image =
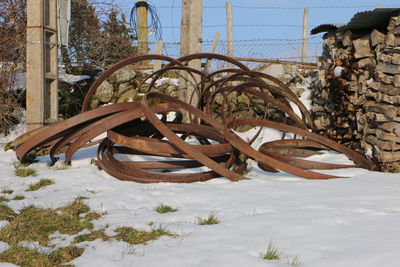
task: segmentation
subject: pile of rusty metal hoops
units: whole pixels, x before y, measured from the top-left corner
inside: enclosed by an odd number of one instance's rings
[[[53,163],[57,160],[56,155],[64,151],[66,163],[70,163],[75,152],[82,148],[98,144],[96,166],[109,174],[121,180],[148,183],[168,182],[185,183],[204,181],[217,177],[225,177],[232,181],[245,179],[241,165],[249,158],[254,159],[264,171],[273,172],[283,171],[300,177],[311,179],[327,179],[340,177],[311,171],[311,170],[361,167],[372,170],[378,170],[377,166],[363,155],[313,132],[315,126],[308,110],[291,90],[277,79],[266,74],[253,71],[238,61],[222,55],[204,53],[191,55],[175,59],[160,55],[148,55],[131,57],[112,66],[99,76],[88,91],[83,102],[82,113],[60,122],[31,131],[17,138],[12,145],[20,161],[25,161],[28,155],[43,147],[49,147],[49,154]],[[127,65],[152,60],[160,60],[166,62],[161,70],[154,72],[141,82],[141,86],[147,83],[147,92],[139,102],[116,103],[89,110],[89,104],[98,87],[115,71]],[[167,71],[183,72],[193,88],[193,94],[186,96],[186,101],[158,92],[155,88],[156,81]],[[244,94],[263,103],[264,112],[261,116],[244,118],[236,115],[230,101],[232,94],[240,95]],[[332,150],[345,154],[355,165],[330,164],[301,159],[317,153],[321,150]],[[221,70],[208,74],[189,67],[192,60],[220,60],[235,67]],[[264,143],[257,151],[252,145],[264,127],[283,132],[282,139]],[[256,134],[248,141],[241,139],[234,129],[244,126],[260,127]],[[268,120],[268,107],[273,107],[283,114],[281,122]],[[144,156],[154,160],[133,160],[123,154]],[[92,141],[104,133],[108,136],[97,141]],[[200,168],[201,172],[189,171],[190,168]],[[297,106],[300,116],[293,110],[292,105]],[[175,114],[171,120],[167,114]],[[294,138],[288,139],[289,134]]]

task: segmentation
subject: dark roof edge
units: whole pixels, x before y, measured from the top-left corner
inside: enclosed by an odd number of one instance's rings
[[[391,17],[395,16],[400,14],[400,8],[377,8],[371,11],[365,11],[357,13],[353,16],[349,23],[342,25],[338,27],[338,24],[323,24],[316,27],[311,30],[311,35],[323,32],[336,31],[343,31],[350,30],[354,31],[361,30],[386,29]]]

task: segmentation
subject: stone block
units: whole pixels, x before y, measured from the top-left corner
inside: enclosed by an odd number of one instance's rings
[[[133,67],[128,65],[120,69],[119,69],[112,74],[109,79],[110,83],[117,85],[118,85],[129,82],[135,78],[137,74]]]
[[[95,94],[101,102],[103,102],[107,103],[107,102],[111,101],[112,97],[114,93],[114,89],[112,85],[107,81],[103,81],[102,83],[97,89]]]
[[[126,102],[130,100],[134,100],[134,99],[137,94],[137,88],[130,83],[123,83],[125,84],[120,84],[118,88],[118,97],[117,101],[118,103],[122,102]]]

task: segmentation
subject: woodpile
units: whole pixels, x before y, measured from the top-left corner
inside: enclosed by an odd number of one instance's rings
[[[372,151],[372,155],[383,167],[392,168],[400,165],[400,16],[391,17],[387,30],[381,31],[374,29],[367,32],[337,31],[332,31],[325,34],[323,44],[323,54],[318,60],[319,75],[314,84],[312,95],[312,114],[319,131],[330,138],[358,150],[366,152]]]

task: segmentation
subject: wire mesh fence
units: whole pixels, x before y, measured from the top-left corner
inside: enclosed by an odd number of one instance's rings
[[[302,41],[301,39],[256,39],[254,40],[237,40],[233,42],[233,56],[241,58],[268,59],[274,60],[295,61],[301,61]],[[307,53],[306,62],[310,62],[315,63],[318,56],[320,56],[322,52],[322,39],[319,37],[312,37],[307,39]],[[180,56],[180,43],[176,42],[163,42],[163,54],[175,58]],[[227,53],[227,41],[222,40],[218,42],[214,53],[226,55]],[[211,51],[212,41],[202,41],[202,52],[206,53]],[[154,53],[156,44],[155,42],[149,42],[149,52]],[[257,65],[255,62],[253,65]]]
[[[304,15],[302,11],[306,8],[315,11],[309,16],[313,18],[318,13],[329,10],[333,12],[339,12],[348,16],[370,9],[376,8],[378,6],[365,3],[361,5],[337,3],[330,5],[300,6],[284,3],[274,6],[274,5],[250,3],[251,1],[239,1],[232,0],[232,7],[235,14],[234,25],[235,39],[233,43],[233,57],[294,61],[302,61],[301,53],[302,49],[302,39],[272,39],[270,36],[300,37],[303,26],[301,22]],[[163,54],[173,57],[180,56],[179,31],[180,27],[179,16],[182,6],[177,0],[153,0],[157,12],[159,12],[165,39]],[[205,22],[202,28],[204,37],[219,31],[223,37],[227,29],[224,11],[227,7],[216,1],[204,0],[204,11]],[[318,56],[322,55],[322,36],[308,36],[306,62],[315,63]],[[227,54],[227,41],[220,40],[215,52],[221,54]],[[202,52],[210,52],[213,40],[202,40]],[[396,5],[382,4],[381,8],[392,8]],[[155,42],[150,44],[150,53],[154,52]],[[319,25],[310,23],[307,31]],[[283,12],[281,17],[271,16],[278,12]],[[267,39],[254,39],[259,37],[268,36]],[[289,20],[287,11],[293,19]],[[311,19],[315,23],[320,19]],[[245,37],[249,40],[239,40]],[[122,8],[128,8],[127,4]],[[243,17],[249,18],[243,21]]]

